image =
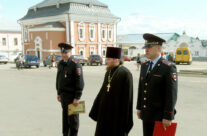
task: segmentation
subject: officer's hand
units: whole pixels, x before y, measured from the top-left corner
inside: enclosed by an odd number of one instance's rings
[[[141,119],[141,111],[137,111],[138,120],[139,119]]]
[[[60,103],[61,102],[61,98],[59,94],[57,97],[57,99]]]
[[[171,126],[171,121],[163,119],[162,122],[164,130],[166,130],[167,127]]]
[[[73,105],[78,106],[79,102],[79,100],[78,99],[74,99],[73,104]]]

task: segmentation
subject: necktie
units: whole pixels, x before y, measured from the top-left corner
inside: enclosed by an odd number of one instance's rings
[[[152,70],[152,68],[153,62],[151,60],[149,67],[147,74],[147,79],[150,74]]]

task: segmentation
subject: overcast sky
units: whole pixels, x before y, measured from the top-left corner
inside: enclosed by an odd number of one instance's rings
[[[185,29],[186,34],[194,37],[198,37],[202,39],[207,39],[207,15],[206,17],[207,9],[207,1],[203,0],[191,0],[193,1],[185,0],[99,0],[108,5],[112,13],[121,18],[121,21],[118,26],[118,34],[133,34],[138,33],[138,34],[147,32],[156,33],[170,33],[175,32],[181,35]],[[28,8],[42,1],[43,0],[0,0],[0,29],[11,29],[13,30],[20,29],[20,27],[17,23],[17,20],[24,16],[27,12]]]

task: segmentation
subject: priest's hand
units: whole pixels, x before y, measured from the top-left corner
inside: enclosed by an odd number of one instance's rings
[[[138,120],[139,119],[141,119],[141,111],[137,111]]]
[[[171,126],[171,121],[169,120],[163,119],[162,122],[164,130],[166,130],[167,127]]]
[[[61,98],[59,94],[57,97],[57,99],[60,103],[61,102]]]
[[[78,106],[79,102],[79,100],[78,99],[74,99],[73,102],[73,103],[74,106]]]

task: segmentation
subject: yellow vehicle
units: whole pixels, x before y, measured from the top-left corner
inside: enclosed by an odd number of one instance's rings
[[[192,62],[192,57],[191,52],[189,48],[177,48],[175,56],[175,63],[178,64],[182,63],[186,63],[190,65]]]

